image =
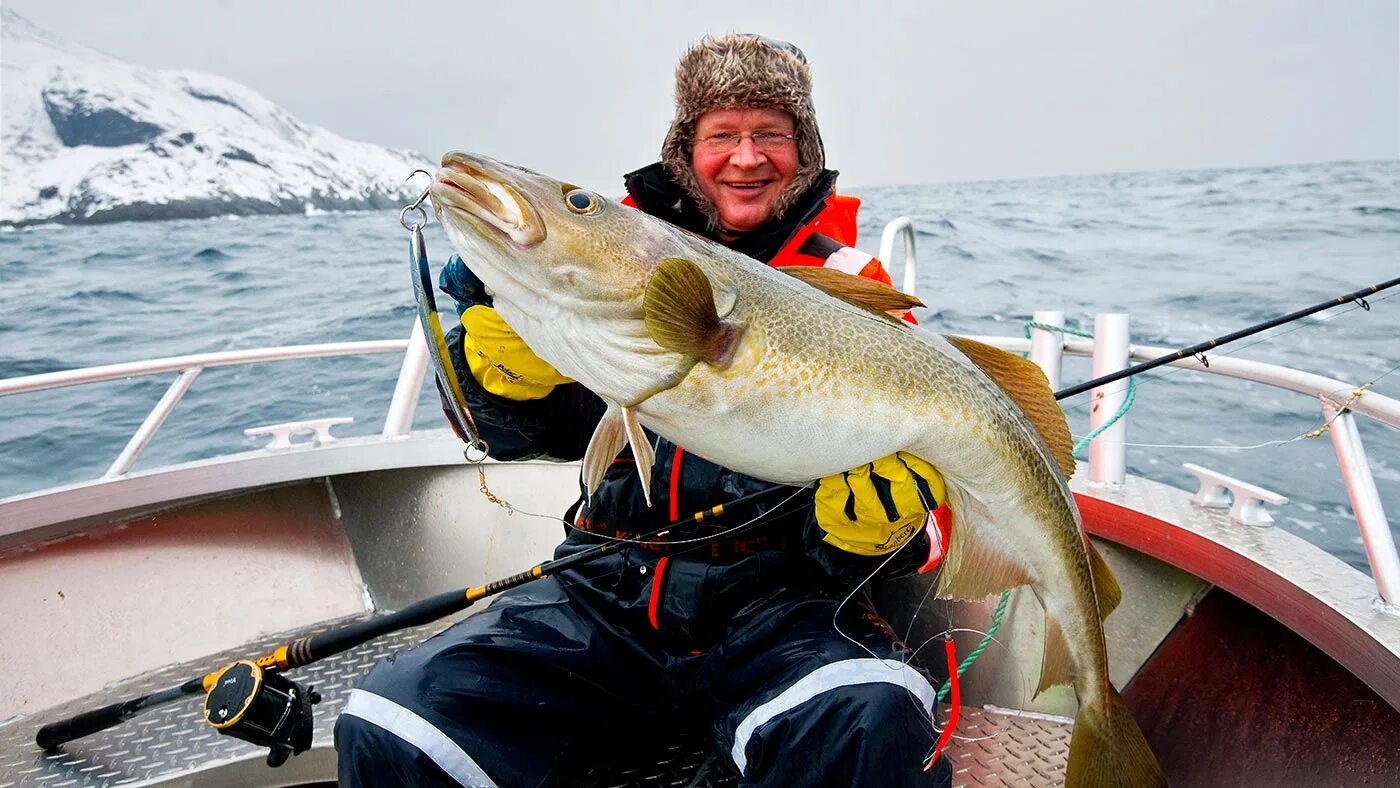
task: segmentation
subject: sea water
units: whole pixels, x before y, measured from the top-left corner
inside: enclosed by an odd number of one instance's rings
[[[860,247],[875,254],[886,222],[908,215],[916,228],[918,293],[929,307],[916,313],[925,327],[947,333],[1021,336],[1034,309],[1063,309],[1070,327],[1091,331],[1096,313],[1128,312],[1133,343],[1174,347],[1190,345],[1400,274],[1400,161],[1381,161],[1208,171],[1135,173],[851,190],[863,199]],[[167,356],[299,344],[407,338],[415,316],[407,257],[407,236],[393,211],[33,228],[0,234],[0,378]],[[1322,424],[1317,400],[1260,384],[1162,367],[1141,377],[1127,423],[1129,472],[1187,489],[1195,482],[1180,464],[1192,461],[1284,494],[1291,502],[1277,510],[1279,524],[1364,569],[1365,558],[1329,438],[1292,440]],[[402,359],[388,354],[206,369],[139,460],[136,470],[258,448],[267,438],[244,438],[244,428],[317,417],[354,416],[338,436],[379,433]],[[175,378],[171,373],[0,398],[0,497],[99,477]],[[1213,352],[1288,366],[1400,395],[1400,290],[1370,298],[1371,310],[1342,306]],[[1400,432],[1360,418],[1362,437],[1386,513],[1400,527]],[[432,386],[425,386],[414,428],[445,426]],[[1088,432],[1087,393],[1063,401],[1075,435]],[[439,227],[427,230],[429,256],[439,266],[451,251]],[[1088,360],[1066,359],[1065,385],[1090,376]],[[902,252],[890,262],[897,283],[902,281]]]

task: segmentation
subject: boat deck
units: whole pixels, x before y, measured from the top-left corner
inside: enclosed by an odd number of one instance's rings
[[[255,657],[297,637],[325,630],[323,626],[286,634],[255,645],[156,671],[30,717],[19,717],[0,724],[0,788],[35,786],[71,788],[160,784],[214,786],[328,783],[334,779],[333,726],[354,682],[381,657],[414,644],[443,628],[440,622],[387,635],[294,672],[297,680],[314,686],[324,698],[316,707],[313,747],[274,771],[264,765],[265,750],[220,734],[202,722],[200,699],[194,697],[155,708],[111,729],[65,745],[60,751],[45,754],[33,743],[36,730],[46,722],[165,688],[237,659]],[[955,786],[1054,785],[1062,781],[1071,725],[1057,720],[1026,717],[1017,713],[965,707],[951,749]],[[671,786],[693,788],[737,785],[738,777],[727,757],[715,754],[703,739],[682,739],[634,764],[579,778],[577,788],[604,788],[610,786]]]

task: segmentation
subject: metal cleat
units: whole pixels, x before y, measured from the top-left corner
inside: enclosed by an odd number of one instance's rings
[[[1200,487],[1192,500],[1193,504],[1207,508],[1230,508],[1229,516],[1232,521],[1242,524],[1260,526],[1270,525],[1275,521],[1263,504],[1282,505],[1288,503],[1288,497],[1191,463],[1186,463],[1181,466],[1199,479]]]
[[[332,426],[353,423],[353,417],[332,417],[256,427],[244,429],[244,436],[251,437],[267,434],[273,438],[263,449],[270,452],[285,451],[292,447],[291,436],[310,432],[314,435],[312,443],[316,446],[322,446],[334,442],[336,438],[329,433]]]

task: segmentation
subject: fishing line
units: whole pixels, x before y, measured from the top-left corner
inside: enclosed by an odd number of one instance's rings
[[[759,526],[769,518],[777,515],[782,508],[808,487],[798,488],[790,495],[765,512],[757,514],[748,520],[711,536],[672,542],[661,542],[645,541],[614,537],[584,530],[571,525],[561,518],[553,518],[585,534],[610,540],[616,542],[625,542],[635,546],[660,545],[693,544],[693,546],[668,553],[675,556],[682,555],[702,549],[708,544],[728,535]],[[631,570],[633,566],[627,565],[620,568],[572,582],[566,582],[562,575],[557,575],[562,589],[619,575]]]
[[[910,617],[910,621],[902,640],[907,643],[912,633],[914,625],[937,584],[937,579],[942,570],[941,560],[936,573],[927,585],[924,593],[914,611]]]
[[[767,517],[771,516],[779,509],[805,491],[810,489],[810,485],[795,488],[794,492],[767,511],[758,514],[748,521],[710,535],[688,539],[672,540],[639,540],[586,530],[557,517],[553,518],[560,521],[573,530],[609,541],[628,544],[641,547],[668,546],[702,543],[708,544],[737,531],[750,526]],[[689,523],[684,523],[675,527],[679,528]],[[663,536],[667,531],[657,536]]]
[[[1335,297],[1314,305],[1252,325],[1225,335],[1209,339],[1121,369],[1069,387],[1055,393],[1056,400],[1060,400],[1101,387],[1115,381],[1137,376],[1151,369],[1182,361],[1188,356],[1195,356],[1208,368],[1209,362],[1206,354],[1237,341],[1334,308],[1349,301],[1359,304],[1361,308],[1370,310],[1370,304],[1365,297],[1399,285],[1400,277],[1372,285],[1350,293]]]
[[[838,619],[846,605],[897,556],[902,552],[902,548],[893,551],[881,561],[879,565],[868,575],[854,586],[851,590],[837,605],[832,617],[832,627],[836,633],[868,654],[888,670],[903,674],[902,669],[907,666],[919,671],[917,666],[910,665],[912,653],[904,660],[893,660],[900,662],[900,668],[886,665],[885,658],[878,655],[867,646],[846,633],[840,626]],[[927,713],[917,700],[917,693],[902,679],[899,685],[905,689],[909,702],[916,707],[921,717],[929,722],[929,729],[934,730],[937,706],[936,695],[931,709]],[[909,645],[901,639],[900,643],[907,650]],[[937,736],[931,736],[932,740],[937,741]]]
[[[1400,291],[1373,299],[1365,306],[1354,304],[1341,311],[1315,318],[1311,321],[1299,320],[1296,325],[1284,330],[1269,334],[1251,342],[1211,355],[1230,356],[1257,345],[1274,340],[1297,331],[1309,328],[1315,328],[1335,319],[1359,310],[1369,311],[1374,304],[1378,304],[1400,295]],[[1157,381],[1177,373],[1192,370],[1194,367],[1174,367],[1162,373],[1145,377],[1147,382]]]
[[[1369,299],[1367,306],[1352,303],[1345,309],[1306,321],[1301,320],[1295,325],[1284,330],[1274,332],[1248,343],[1225,350],[1210,353],[1216,356],[1231,356],[1251,347],[1274,340],[1299,330],[1316,327],[1358,310],[1368,311],[1375,305],[1399,296],[1400,291]],[[1159,374],[1145,374],[1138,376],[1139,386],[1155,383],[1178,373],[1201,369],[1194,366],[1182,367],[1174,366]],[[1086,401],[1079,404],[1063,407],[1068,411],[1082,411],[1092,405],[1093,401]],[[1087,391],[1072,395],[1077,397],[1091,392]],[[1116,393],[1123,389],[1115,389],[1108,393]],[[1385,374],[1392,372],[1397,368],[1393,368]]]
[[[528,511],[488,493],[488,500],[505,509],[509,515],[520,514],[525,516],[548,520],[562,524],[566,529],[584,534],[606,541],[643,547],[683,545],[702,542],[707,543],[717,540],[751,524],[762,518],[773,514],[802,492],[811,488],[811,484],[794,488],[794,492],[774,505],[770,509],[739,525],[705,536],[680,540],[643,540],[586,530],[558,515]],[[680,528],[690,523],[679,523],[675,528]],[[475,463],[479,470],[480,463]],[[667,531],[657,536],[664,536]]]
[[[987,639],[1002,647],[1006,647],[1000,640],[987,631],[963,627],[958,627],[945,630],[928,638],[918,648],[914,649],[914,655],[930,643],[956,633],[967,633],[977,635]],[[960,735],[955,732],[949,738],[963,744],[974,743],[994,739],[996,735],[978,736],[972,736]],[[936,718],[931,714],[930,722],[931,728],[941,735],[947,726],[940,727]]]
[[[1397,364],[1372,380],[1368,385],[1373,385],[1380,380],[1400,369],[1400,364]]]
[[[893,551],[868,575],[853,587],[846,597],[839,603],[833,615],[832,624],[836,632],[864,650],[876,659],[880,659],[875,653],[848,635],[840,629],[837,619],[845,605],[863,588],[875,578],[895,556],[908,546],[908,542]],[[940,559],[937,571],[929,582],[924,595],[911,618],[908,629],[900,642],[906,644],[912,631],[914,622],[931,592],[937,583],[937,579],[942,570],[942,563]],[[925,511],[931,512],[934,508],[924,494],[923,490],[916,485],[915,490]],[[917,538],[913,536],[910,541]],[[907,659],[904,664],[908,664]]]
[[[1302,439],[1305,435],[1299,435],[1286,440],[1274,440],[1252,445],[1201,445],[1179,444],[1158,444],[1123,442],[1118,445],[1142,448],[1214,450],[1227,451],[1244,451],[1288,444]],[[1080,438],[1080,436],[1072,435],[1072,437]]]
[[[1353,388],[1348,386],[1328,391],[1327,396],[1334,399],[1349,391],[1349,395],[1334,415],[1323,420],[1315,427],[1286,440],[1272,440],[1252,445],[1200,445],[1178,444],[1156,444],[1124,442],[1120,445],[1143,448],[1188,449],[1232,451],[1243,451],[1285,445],[1305,439],[1319,437],[1329,429],[1336,418],[1346,411],[1348,406],[1379,381],[1387,376],[1400,369],[1399,363],[1369,381]],[[1072,435],[1075,439],[1082,439],[1082,436]]]

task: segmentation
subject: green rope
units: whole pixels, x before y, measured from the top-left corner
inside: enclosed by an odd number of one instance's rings
[[[1008,590],[1003,591],[987,632],[980,642],[974,649],[958,666],[956,672],[960,679],[991,642],[1000,626],[1012,591]],[[951,682],[946,680],[936,695],[938,703],[944,701],[951,689]]]
[[[1075,444],[1072,450],[1072,454],[1079,456],[1084,449],[1088,447],[1091,442],[1125,415],[1135,400],[1136,392],[1136,377],[1129,377],[1127,394],[1124,401],[1117,412],[1109,419]],[[1030,339],[1032,329],[1040,329],[1085,338],[1093,338],[1093,334],[1076,329],[1033,321],[1026,321],[1024,328],[1025,338]]]
[[[1038,328],[1044,330],[1071,335],[1083,338],[1093,338],[1093,334],[1069,327],[1059,326],[1033,321],[1026,321],[1024,328],[1024,335],[1026,339],[1031,339],[1031,329]]]
[[[1107,421],[1082,438],[1073,448],[1072,453],[1078,455],[1099,435],[1114,424],[1118,420],[1124,416],[1135,400],[1136,390],[1136,377],[1129,377],[1127,394],[1119,410]]]
[[[960,679],[988,646],[993,639],[1001,624],[1011,594],[1010,589],[1003,591],[986,633],[976,647],[957,667],[957,675]],[[1127,394],[1121,407],[1112,417],[1078,442],[1073,449],[1073,454],[1078,455],[1100,434],[1125,415],[1135,400],[1136,390],[1136,378],[1129,377]],[[1071,328],[1026,320],[1024,332],[1027,339],[1031,339],[1031,330],[1035,328],[1092,339],[1092,334]],[[945,700],[951,689],[951,683],[946,680],[936,695],[939,703]]]

